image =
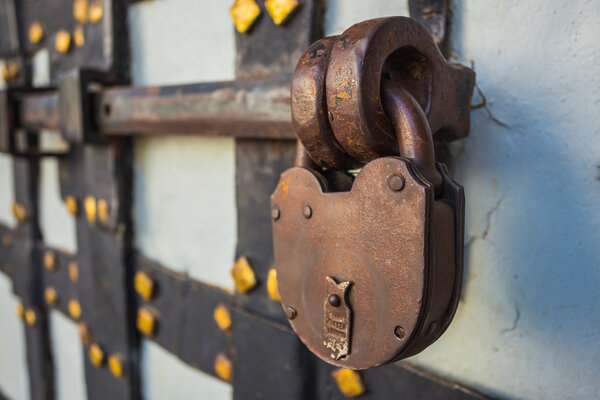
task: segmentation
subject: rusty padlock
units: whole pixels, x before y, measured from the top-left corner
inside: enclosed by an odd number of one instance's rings
[[[292,115],[299,142],[296,166],[283,173],[271,198],[275,264],[282,304],[294,330],[310,350],[322,359],[334,365],[354,369],[370,368],[414,355],[435,341],[448,327],[457,308],[462,278],[464,213],[463,188],[451,179],[444,165],[435,162],[432,126],[438,136],[451,140],[468,134],[468,109],[474,83],[474,74],[466,68],[448,64],[442,57],[428,32],[418,23],[407,18],[395,17],[367,21],[353,26],[339,37],[325,38],[312,45],[298,63],[292,83]],[[365,164],[353,180],[350,174],[333,170],[353,168]]]

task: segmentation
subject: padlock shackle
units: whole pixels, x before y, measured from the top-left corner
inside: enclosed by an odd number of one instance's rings
[[[418,167],[421,174],[434,186],[437,196],[442,187],[442,177],[436,167],[433,139],[429,123],[421,107],[412,95],[400,85],[388,80],[383,80],[381,86],[382,102],[383,108],[394,129],[398,143],[400,156],[412,160]]]

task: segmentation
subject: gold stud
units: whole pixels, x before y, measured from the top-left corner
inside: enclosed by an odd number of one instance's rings
[[[44,297],[46,302],[49,306],[54,307],[57,303],[58,299],[58,295],[56,290],[51,287],[49,287],[45,289],[44,293]]]
[[[66,196],[65,201],[65,205],[68,211],[72,216],[76,216],[78,211],[78,206],[76,198],[73,196]]]
[[[34,310],[30,309],[29,309],[25,311],[25,320],[28,326],[34,326],[36,322],[36,315]]]
[[[2,237],[2,242],[4,247],[8,247],[7,248],[12,246],[12,237],[7,233],[5,233]]]
[[[52,251],[46,251],[43,258],[44,266],[48,271],[52,272],[56,271],[57,266],[56,259],[56,254]]]
[[[89,196],[85,198],[84,202],[84,206],[86,213],[87,218],[90,223],[95,223],[96,219],[96,199],[93,197]]]
[[[265,7],[276,25],[280,25],[287,21],[288,19],[299,6],[298,0],[265,0]]]
[[[249,263],[248,259],[242,255],[235,263],[231,271],[237,291],[241,293],[245,293],[255,287],[257,283],[255,274]]]
[[[73,36],[74,42],[77,47],[82,47],[85,43],[85,37],[83,27],[79,24],[75,29],[73,33]]]
[[[56,51],[60,53],[64,53],[68,52],[69,49],[71,44],[71,36],[69,32],[65,30],[60,30],[56,33],[55,40],[55,47]]]
[[[72,299],[68,302],[68,309],[71,316],[74,320],[78,320],[81,316],[82,312],[81,306],[78,300]]]
[[[103,199],[99,199],[97,203],[97,207],[98,217],[101,222],[105,223],[108,221],[109,213],[109,208],[107,200]]]
[[[230,313],[228,309],[224,304],[220,303],[214,310],[213,317],[216,323],[221,330],[226,332],[230,330],[231,326],[231,317]]]
[[[15,61],[9,61],[4,64],[2,72],[2,76],[5,82],[13,81],[18,77],[20,69],[19,63]]]
[[[19,303],[16,304],[15,309],[15,313],[19,319],[24,320],[25,316],[25,310],[23,304],[19,302]]]
[[[277,276],[277,272],[275,268],[271,268],[268,273],[267,280],[267,289],[269,296],[272,300],[280,302],[282,300],[281,299],[278,288]]]
[[[228,357],[221,353],[216,356],[214,368],[217,375],[219,377],[224,381],[231,382],[232,376],[232,364]]]
[[[366,389],[359,372],[344,368],[340,368],[333,371],[332,374],[336,382],[339,389],[345,397],[355,397],[359,396],[364,393]]]
[[[102,2],[101,0],[94,0],[92,4],[90,4],[89,11],[89,19],[91,23],[98,23],[101,19],[103,15],[103,11]]]
[[[73,16],[76,21],[82,24],[83,24],[87,23],[88,19],[88,1],[86,0],[75,0],[73,4]]]
[[[84,347],[88,347],[91,342],[91,334],[88,325],[82,322],[78,324],[78,328],[81,340]]]
[[[35,44],[39,43],[42,39],[44,35],[44,30],[42,24],[38,21],[34,21],[30,26],[29,28],[28,35],[30,43]]]
[[[142,271],[138,271],[135,275],[134,280],[134,287],[136,291],[143,299],[148,301],[152,298],[154,289],[154,283],[151,277],[146,273]]]
[[[79,277],[78,269],[78,265],[76,261],[71,261],[68,266],[69,276],[70,280],[74,283],[78,281]]]
[[[140,308],[138,310],[136,324],[139,331],[143,334],[147,336],[151,336],[154,332],[155,326],[155,318],[152,312],[146,308]]]
[[[24,222],[27,218],[27,212],[24,206],[18,203],[14,202],[12,205],[12,212],[16,219],[20,222]]]
[[[238,32],[243,34],[247,32],[254,23],[260,14],[261,13],[260,8],[254,0],[236,0],[230,9],[230,15]]]
[[[102,350],[98,344],[95,343],[90,346],[89,352],[89,356],[92,363],[95,367],[99,367],[102,366],[104,359],[104,354]]]
[[[109,356],[108,361],[109,367],[114,376],[118,378],[123,378],[124,375],[123,358],[124,357],[119,354],[113,354]]]

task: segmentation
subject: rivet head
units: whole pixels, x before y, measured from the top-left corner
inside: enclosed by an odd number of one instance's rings
[[[71,316],[74,320],[78,320],[81,316],[82,312],[81,306],[78,300],[72,299],[68,302],[68,309]]]
[[[245,293],[255,287],[257,283],[255,274],[253,269],[252,269],[248,260],[245,256],[241,256],[235,263],[231,271],[231,274],[233,278],[236,288],[239,293]]]
[[[273,21],[277,25],[281,25],[286,22],[299,5],[298,0],[265,0],[265,7],[267,10]]]
[[[78,281],[79,276],[78,269],[78,265],[76,261],[70,261],[68,267],[69,277],[72,282],[74,283]]]
[[[96,200],[93,196],[89,196],[84,199],[84,206],[88,222],[93,223],[96,221],[96,217],[97,205]]]
[[[39,43],[42,39],[44,35],[44,30],[42,24],[38,21],[34,21],[29,27],[28,35],[30,43],[35,44]]]
[[[78,206],[76,198],[73,196],[66,196],[65,199],[65,205],[68,211],[72,216],[76,216],[78,211]]]
[[[56,33],[55,40],[55,50],[60,53],[65,53],[69,51],[71,43],[71,36],[69,32],[65,30],[60,30]]]
[[[281,216],[281,212],[279,208],[276,207],[271,210],[271,215],[273,220],[278,220],[280,217]]]
[[[47,270],[51,272],[55,272],[57,267],[56,258],[56,254],[52,251],[46,251],[43,260],[44,266]]]
[[[45,289],[44,293],[44,297],[46,302],[49,306],[54,307],[57,303],[58,299],[58,295],[56,290],[51,287],[49,287]]]
[[[405,184],[405,179],[400,175],[392,175],[388,180],[388,184],[390,188],[394,191],[400,191],[404,188]]]
[[[113,354],[108,357],[108,362],[110,370],[115,377],[119,378],[123,378],[124,374],[124,365],[123,367],[124,362],[124,358],[122,355],[118,354]]]
[[[329,304],[333,307],[339,307],[341,303],[341,299],[340,298],[337,294],[333,294],[329,296],[328,299]]]
[[[344,368],[340,368],[333,371],[332,375],[337,384],[338,388],[343,395],[347,397],[357,397],[361,395],[365,392],[366,388],[363,382],[360,374],[356,371]]]
[[[275,268],[271,268],[268,273],[267,278],[267,291],[269,296],[272,300],[280,302],[281,300],[280,294],[278,288],[277,272]]]
[[[91,334],[88,325],[82,322],[78,324],[78,329],[83,346],[86,347],[90,345],[91,341]]]
[[[303,213],[304,217],[308,219],[312,217],[312,208],[308,205],[306,205],[303,209]]]
[[[153,313],[149,309],[145,308],[139,308],[137,314],[136,325],[139,331],[146,336],[152,336],[154,332],[155,328],[155,318]]]
[[[230,330],[232,324],[231,319],[230,311],[223,303],[218,304],[213,313],[213,317],[215,321],[218,326],[222,331],[227,332]]]
[[[137,293],[146,301],[151,300],[154,293],[154,282],[150,276],[146,272],[142,271],[138,271],[134,277],[134,287]]]
[[[107,200],[103,199],[99,199],[97,203],[97,211],[98,217],[101,222],[105,223],[108,221],[109,215],[109,206]]]
[[[394,331],[395,336],[399,339],[401,340],[404,339],[405,335],[405,331],[403,327],[401,326],[397,326]]]
[[[287,318],[291,320],[297,317],[297,310],[293,307],[292,306],[288,306],[285,311]]]
[[[249,30],[261,13],[260,8],[255,0],[236,0],[230,9],[230,15],[238,32],[244,34]]]
[[[104,354],[102,350],[98,344],[96,343],[95,343],[90,346],[89,353],[90,360],[93,365],[98,368],[98,367],[103,366],[102,365],[104,361]]]
[[[27,325],[31,327],[35,325],[36,321],[36,314],[34,310],[30,309],[29,309],[25,311],[25,320],[27,324]]]
[[[88,0],[74,0],[73,5],[73,16],[75,20],[81,24],[86,24],[88,21]]]
[[[98,23],[101,19],[103,15],[103,11],[102,0],[94,0],[92,4],[90,4],[89,9],[89,19],[91,23]]]
[[[16,202],[12,204],[12,212],[16,219],[21,223],[27,220],[27,212],[25,206]]]
[[[216,358],[214,367],[216,375],[223,380],[227,382],[231,382],[232,376],[232,363],[226,355],[219,353]]]
[[[23,304],[19,302],[19,303],[16,304],[15,309],[15,313],[19,319],[24,320],[25,316],[25,310]]]

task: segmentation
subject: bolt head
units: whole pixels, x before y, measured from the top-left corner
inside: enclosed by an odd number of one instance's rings
[[[392,175],[388,180],[388,184],[390,188],[394,191],[400,191],[404,188],[405,184],[405,179],[400,175]]]
[[[272,219],[274,220],[278,220],[280,218],[281,214],[279,208],[273,208],[271,212]]]
[[[337,294],[333,294],[329,296],[328,299],[329,304],[333,307],[339,307],[341,303],[341,299],[340,298]]]
[[[310,206],[306,205],[303,210],[303,213],[304,217],[308,219],[312,217],[312,208]]]
[[[399,339],[402,340],[405,336],[405,331],[403,327],[399,326],[397,326],[394,331],[395,336]]]
[[[287,318],[291,320],[295,318],[297,316],[297,312],[295,308],[291,306],[288,306],[286,309],[286,314]]]

